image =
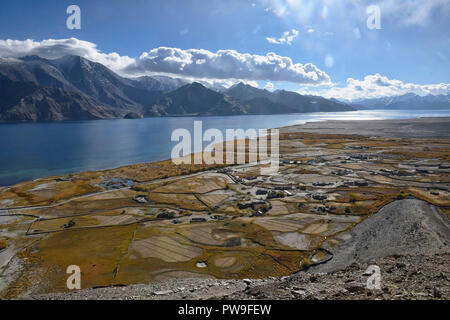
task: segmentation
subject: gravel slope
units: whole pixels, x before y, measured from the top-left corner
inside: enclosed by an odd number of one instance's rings
[[[449,221],[441,216],[437,211],[435,207],[423,201],[415,199],[403,199],[391,203],[383,207],[380,211],[356,226],[351,231],[352,239],[344,242],[331,250],[334,255],[332,260],[325,264],[316,266],[310,270],[314,272],[330,272],[345,268],[353,263],[359,263],[382,257],[399,254],[431,254],[439,252],[450,252],[448,245],[450,241],[450,228]]]

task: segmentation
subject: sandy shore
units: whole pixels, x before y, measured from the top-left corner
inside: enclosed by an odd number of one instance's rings
[[[361,120],[345,121],[331,120],[322,122],[309,122],[305,124],[286,127],[281,128],[281,132],[305,132],[325,134],[335,134],[358,135],[381,137],[412,138],[450,138],[450,117],[439,117],[433,118],[428,118],[409,119],[393,120]]]

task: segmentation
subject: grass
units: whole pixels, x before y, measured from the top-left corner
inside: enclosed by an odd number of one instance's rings
[[[6,246],[7,248],[9,244],[7,240],[5,239],[0,239],[0,251],[6,248]]]

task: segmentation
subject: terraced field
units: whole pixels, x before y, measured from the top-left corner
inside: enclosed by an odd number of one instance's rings
[[[445,138],[380,138],[352,135],[319,134],[282,130],[280,136],[280,166],[277,172],[261,176],[259,168],[266,166],[265,162],[233,166],[193,165],[175,165],[169,161],[136,165],[103,171],[82,173],[36,180],[0,189],[0,297],[11,298],[27,294],[66,291],[66,267],[77,264],[82,269],[82,288],[120,284],[144,283],[167,278],[204,277],[219,278],[259,278],[292,274],[312,264],[326,263],[332,257],[331,248],[350,238],[349,230],[393,200],[414,197],[435,205],[447,220],[450,209],[450,140]]]

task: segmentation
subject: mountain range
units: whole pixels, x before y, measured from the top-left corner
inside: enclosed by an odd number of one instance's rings
[[[349,103],[353,106],[358,109],[407,109],[411,110],[418,109],[427,109],[431,110],[436,109],[450,109],[450,95],[431,95],[422,96],[411,93],[406,94],[397,96],[380,98],[366,99],[359,100]]]
[[[35,56],[28,56],[17,59],[0,58],[0,121],[23,121],[101,119],[124,117],[130,118],[166,116],[272,114],[282,114],[286,113],[342,111],[355,110],[351,105],[315,96],[309,96],[282,90],[272,92],[255,88],[240,82],[223,92],[216,91],[196,82],[190,83],[184,80],[163,76],[145,76],[131,79],[120,76],[103,65],[78,56],[69,55],[56,60],[50,60]]]

